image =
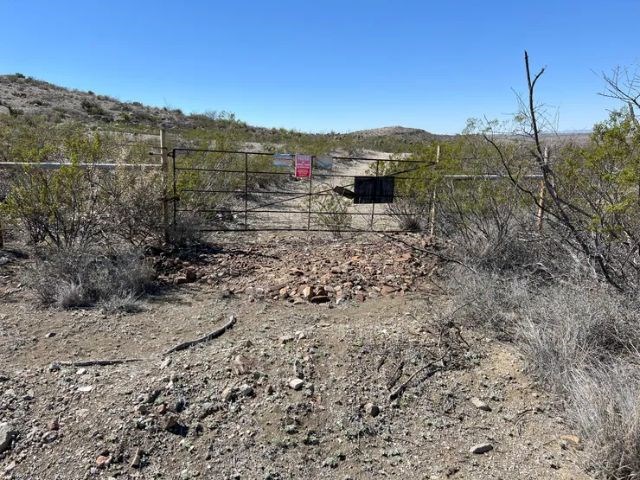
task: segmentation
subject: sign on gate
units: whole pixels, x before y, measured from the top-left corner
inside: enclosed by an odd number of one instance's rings
[[[303,155],[297,154],[295,157],[295,177],[300,178],[307,178],[311,177],[312,155]]]

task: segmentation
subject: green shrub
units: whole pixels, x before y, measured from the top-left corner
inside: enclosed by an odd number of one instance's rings
[[[54,245],[58,248],[83,246],[95,241],[101,236],[100,219],[103,213],[100,203],[99,191],[91,180],[92,171],[74,165],[52,170],[29,168],[23,174],[17,175],[2,208],[3,213],[11,219],[24,226],[32,242],[36,244],[46,241]]]
[[[348,212],[351,205],[351,201],[335,193],[331,192],[320,196],[315,199],[312,205],[313,210],[319,212],[313,215],[313,216],[321,226],[328,230],[331,230],[336,237],[340,237],[342,233],[351,229],[352,221],[352,215]]]

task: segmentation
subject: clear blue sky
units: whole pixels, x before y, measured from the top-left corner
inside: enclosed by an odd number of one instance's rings
[[[417,127],[438,133],[459,133],[468,117],[504,118],[517,107],[512,89],[524,91],[522,51],[528,49],[535,66],[547,66],[538,97],[559,112],[559,130],[589,129],[594,122],[605,118],[613,103],[597,95],[603,85],[598,73],[616,67],[637,64],[640,59],[640,0],[531,1],[325,0],[204,1],[88,0],[80,1],[0,0],[0,73],[18,72],[61,85],[111,95],[123,100],[184,109],[185,113],[227,109],[251,124],[314,131],[344,131],[393,125]]]

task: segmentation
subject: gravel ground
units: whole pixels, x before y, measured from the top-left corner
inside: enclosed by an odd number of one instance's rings
[[[580,444],[565,424],[556,401],[539,390],[522,371],[522,361],[510,345],[446,321],[447,297],[432,284],[433,262],[412,277],[409,288],[384,294],[375,290],[376,282],[363,283],[365,302],[353,295],[316,304],[303,295],[256,295],[256,287],[269,291],[264,271],[248,268],[208,283],[209,275],[196,275],[196,281],[174,285],[167,273],[164,292],[145,301],[141,313],[107,315],[95,310],[58,311],[35,306],[30,293],[19,283],[23,259],[0,266],[0,451],[0,475],[16,479],[141,478],[245,478],[250,479],[331,478],[589,479],[576,464]],[[326,258],[307,251],[309,263],[301,266],[297,256],[287,257],[283,245],[297,252],[295,240],[270,241],[257,238],[250,247],[264,241],[264,255],[276,257],[274,279],[292,267],[315,279],[309,272]],[[227,323],[232,315],[236,323],[220,336],[187,349],[166,354],[176,344],[201,337]],[[130,359],[131,363],[83,366],[68,363],[87,360]],[[216,267],[216,255],[212,253],[195,266],[197,271]],[[393,255],[403,255],[398,246],[379,240],[378,253],[393,247]],[[350,264],[365,279],[374,278],[362,262]],[[337,243],[332,258],[339,264],[346,262],[335,252],[353,247]],[[350,282],[336,270],[337,283]],[[246,286],[229,292],[235,284]]]

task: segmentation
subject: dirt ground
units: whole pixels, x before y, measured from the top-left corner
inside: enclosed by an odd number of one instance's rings
[[[448,297],[438,284],[438,272],[432,257],[410,254],[407,247],[376,236],[364,242],[318,240],[325,248],[304,249],[310,238],[266,237],[240,242],[231,238],[189,260],[157,259],[163,289],[143,301],[143,311],[131,314],[105,314],[96,309],[63,311],[36,306],[32,293],[21,284],[21,271],[29,260],[0,255],[9,260],[0,267],[0,424],[11,424],[12,438],[6,451],[0,454],[0,475],[13,479],[151,478],[274,479],[320,478],[353,479],[383,478],[468,479],[587,479],[578,465],[579,450],[555,400],[541,391],[523,371],[523,363],[515,349],[482,332],[449,322]],[[176,344],[201,337],[227,323],[232,315],[236,323],[220,336],[187,349],[166,354]],[[70,365],[86,360],[131,359],[131,363],[97,366]],[[312,303],[302,287],[321,292],[322,302]],[[187,282],[176,282],[183,268],[197,273]],[[472,453],[471,448],[485,443],[486,453]]]

